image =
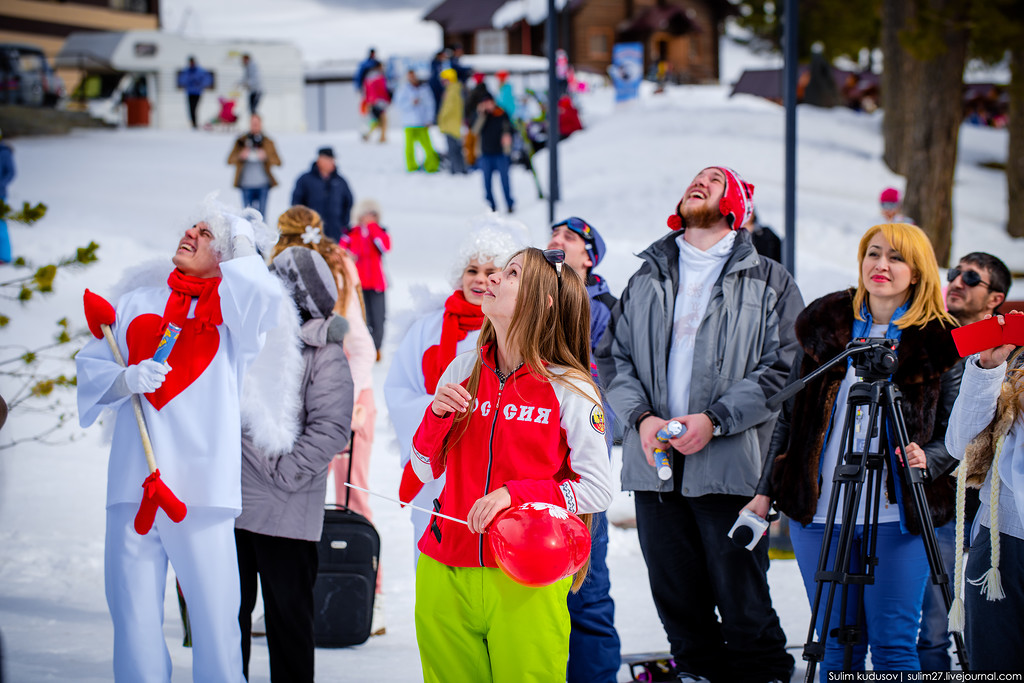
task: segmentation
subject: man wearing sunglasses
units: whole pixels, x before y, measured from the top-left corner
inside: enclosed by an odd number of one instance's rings
[[[569,593],[568,604],[572,626],[570,637],[570,653],[567,671],[567,683],[615,683],[620,665],[620,640],[614,625],[614,603],[609,593],[610,583],[606,559],[608,539],[606,513],[594,514],[590,571],[587,579],[577,593]],[[548,250],[561,250],[564,254],[564,266],[572,268],[585,282],[590,300],[592,350],[596,347],[604,333],[611,316],[611,309],[617,301],[611,293],[605,280],[592,272],[606,253],[605,243],[595,228],[581,218],[572,217],[553,225]],[[605,409],[607,425],[611,425],[613,418],[612,410]],[[593,362],[591,368],[596,382],[601,385]],[[614,429],[608,428],[605,433],[610,438]]]
[[[986,315],[995,315],[1005,298],[1012,280],[1009,269],[999,258],[984,252],[972,252],[962,257],[957,266],[950,268],[947,274],[948,285],[945,297],[946,308],[962,326],[983,320]],[[951,669],[947,610],[939,587],[929,583],[925,591],[917,649],[922,671],[947,671]],[[951,576],[955,560],[955,519],[934,529],[944,565]],[[970,529],[979,504],[978,489],[968,488],[966,492],[966,519],[965,528]],[[929,468],[931,477],[939,477],[959,464],[951,457],[946,457]]]
[[[624,290],[595,356],[610,404],[624,424],[621,488],[634,491],[638,535],[647,567],[653,597],[677,666],[679,681],[725,680],[758,683],[789,679],[795,662],[785,649],[786,638],[770,600],[767,578],[768,544],[762,540],[752,551],[733,543],[727,534],[758,485],[768,438],[777,415],[766,406],[766,399],[784,386],[798,346],[793,324],[804,303],[793,279],[780,264],[757,254],[743,225],[753,211],[753,188],[731,169],[718,166],[703,169],[688,186],[668,222],[673,231],[640,253],[643,263]],[[654,465],[653,450],[658,446],[657,433],[673,418],[687,429],[669,442],[672,476],[662,481]]]
[[[984,252],[972,252],[961,258],[957,266],[949,270],[947,274],[948,286],[945,299],[947,309],[958,321],[962,326],[982,320],[987,314],[995,314],[1006,297],[1011,282],[1011,278],[1008,268],[999,258]]]

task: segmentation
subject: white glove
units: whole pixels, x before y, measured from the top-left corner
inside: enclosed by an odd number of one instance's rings
[[[239,237],[246,237],[250,242],[255,243],[255,234],[253,225],[250,221],[242,217],[231,214],[227,215],[230,228],[230,232],[232,239]]]
[[[245,218],[231,214],[227,214],[231,236],[231,248],[232,258],[237,258],[251,255],[257,253],[255,245],[255,233],[253,224]]]
[[[138,365],[129,365],[124,372],[125,385],[131,393],[140,394],[151,393],[160,387],[166,379],[166,375],[171,369],[169,365],[155,361],[151,359],[141,361]]]

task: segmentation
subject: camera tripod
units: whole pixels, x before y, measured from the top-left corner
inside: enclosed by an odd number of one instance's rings
[[[802,389],[808,383],[841,361],[855,355],[860,357],[853,363],[861,380],[850,387],[840,444],[841,450],[834,471],[823,538],[815,575],[816,587],[803,659],[809,662],[804,683],[813,683],[816,665],[824,659],[826,638],[833,637],[844,646],[843,668],[848,671],[852,664],[853,647],[863,638],[864,606],[863,587],[874,583],[874,569],[879,561],[876,550],[880,498],[885,479],[883,466],[888,461],[894,477],[902,478],[911,493],[911,499],[903,501],[904,505],[912,505],[920,521],[921,535],[930,569],[932,583],[939,585],[948,612],[953,600],[953,592],[940,555],[924,490],[922,469],[906,466],[906,450],[909,440],[902,410],[902,394],[896,385],[888,379],[897,366],[894,340],[862,339],[851,342],[845,351],[772,397],[768,406],[776,406]],[[859,558],[862,569],[857,572],[850,569],[862,496],[864,500],[864,523]],[[963,639],[959,633],[953,633],[959,664],[964,671],[968,669]],[[838,628],[829,630],[837,588],[840,592]],[[829,558],[841,497],[842,515],[838,522],[838,540],[830,569]],[[850,588],[857,590],[856,613],[852,619],[846,610]],[[822,633],[815,639],[817,616],[827,587]],[[895,448],[899,449],[900,457],[888,456]],[[858,429],[866,415],[866,429]],[[872,448],[877,436],[877,449]]]

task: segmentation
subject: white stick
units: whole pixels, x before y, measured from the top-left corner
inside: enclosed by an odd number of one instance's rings
[[[406,502],[404,502],[397,498],[392,498],[349,483],[345,481],[345,485],[351,488],[368,493],[392,502],[407,506],[413,509],[431,514],[446,519],[468,525],[467,521],[450,516]]]

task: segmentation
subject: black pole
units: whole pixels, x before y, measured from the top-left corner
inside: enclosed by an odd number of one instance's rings
[[[547,55],[549,60],[548,77],[548,110],[547,115],[548,131],[547,142],[549,153],[549,224],[553,224],[555,220],[555,205],[559,197],[558,166],[557,145],[559,136],[557,110],[558,94],[558,83],[556,69],[556,59],[558,38],[557,27],[557,15],[555,9],[555,0],[547,0],[548,10],[546,26],[547,40]]]
[[[784,101],[786,113],[785,118],[785,236],[783,254],[783,263],[792,276],[796,274],[795,250],[796,236],[795,218],[796,214],[796,93],[798,65],[797,60],[798,0],[786,0],[784,11]]]

